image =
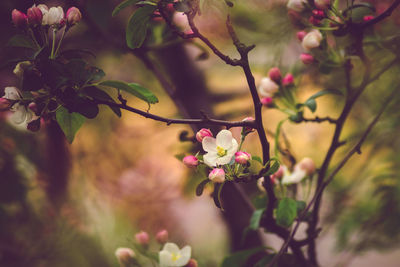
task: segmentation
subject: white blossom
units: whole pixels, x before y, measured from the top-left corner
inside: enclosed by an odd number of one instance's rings
[[[311,31],[305,35],[302,41],[302,45],[304,49],[308,51],[309,50],[313,48],[319,47],[323,37],[320,31],[318,30],[313,30]]]
[[[166,243],[163,248],[159,253],[159,255],[160,267],[179,267],[184,266],[189,262],[191,255],[191,248],[190,246],[186,246],[181,249],[175,244],[173,243]]]
[[[227,130],[222,130],[217,134],[216,138],[210,137],[208,136],[203,138],[202,145],[203,149],[208,153],[204,155],[203,159],[205,164],[212,167],[219,165],[224,165],[230,163],[234,155],[237,151],[238,147],[238,143],[233,137],[231,132]]]
[[[274,93],[275,93],[278,91],[279,87],[270,77],[265,77],[261,79],[258,89],[258,91],[262,97],[272,97]]]
[[[44,7],[43,9],[38,6],[41,10],[43,14],[43,18],[42,23],[44,25],[51,25],[60,24],[64,18],[64,12],[62,8],[63,7],[57,6],[59,7],[52,7],[46,12]]]
[[[306,4],[307,0],[289,0],[287,4],[287,8],[297,12],[300,12],[304,10],[304,5]]]

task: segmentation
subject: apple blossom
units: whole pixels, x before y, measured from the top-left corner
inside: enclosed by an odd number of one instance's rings
[[[187,156],[186,155],[183,159],[183,163],[188,167],[190,168],[194,168],[194,167],[198,166],[199,162],[197,158],[195,156],[191,155]]]
[[[310,55],[312,54],[302,53],[300,56],[301,61],[306,65],[307,65],[311,64],[315,62],[314,56]]]
[[[225,171],[223,169],[219,168],[214,168],[209,174],[208,178],[213,182],[216,183],[223,183],[225,180]]]
[[[321,40],[322,42],[323,37],[320,31],[318,30],[313,30],[311,31],[305,35],[302,41],[302,45],[304,49],[308,51],[309,50],[320,46]]]
[[[196,133],[196,137],[197,141],[202,142],[204,137],[209,136],[209,137],[213,137],[213,134],[212,133],[209,129],[203,128]]]
[[[299,183],[301,181],[306,177],[306,172],[303,170],[299,168],[295,168],[293,172],[292,173],[286,172],[282,179],[282,184],[287,185]]]
[[[214,167],[218,165],[224,165],[230,163],[232,159],[238,148],[238,143],[233,137],[231,132],[227,130],[222,130],[217,134],[216,138],[210,137],[208,136],[203,138],[202,145],[203,149],[207,152],[203,158],[205,164],[211,167]]]
[[[43,13],[43,9],[38,6],[41,10],[43,14],[43,18],[42,23],[44,25],[57,25],[62,23],[64,18],[64,12],[62,8],[63,7],[57,6],[59,7],[51,7],[47,12]]]
[[[314,173],[316,169],[315,163],[314,162],[311,158],[307,157],[305,158],[304,158],[297,164],[296,164],[295,168],[299,168],[305,171],[307,175],[310,175]]]
[[[289,0],[287,4],[287,8],[297,12],[300,12],[304,10],[305,5],[307,2],[307,0]]]
[[[240,164],[245,164],[251,160],[251,154],[248,153],[243,151],[239,151],[235,153],[235,161]]]
[[[23,28],[27,26],[27,15],[20,11],[16,9],[14,9],[11,14],[12,16],[12,21],[17,28]]]
[[[35,5],[33,6],[27,10],[27,16],[28,24],[33,26],[37,25],[41,25],[43,17],[42,11],[37,7]]]
[[[157,231],[156,237],[155,237],[158,243],[163,244],[167,242],[168,240],[168,231],[164,229],[165,230],[162,230],[158,232]]]
[[[135,235],[135,238],[138,244],[139,243],[141,245],[148,245],[150,240],[148,233],[144,231],[141,231]]]
[[[316,7],[323,10],[329,8],[331,4],[331,0],[314,0],[314,3]]]
[[[175,244],[173,243],[166,243],[163,248],[159,253],[159,257],[160,267],[180,267],[184,266],[189,262],[191,255],[191,248],[190,246],[186,246],[181,249]]]
[[[9,100],[20,100],[21,98],[20,94],[17,88],[15,87],[6,87],[4,91],[5,94],[4,97],[5,98]]]
[[[273,96],[273,94],[277,92],[279,88],[278,84],[277,84],[269,77],[265,77],[261,79],[258,89],[259,92],[262,97],[269,97]]]
[[[75,7],[72,7],[68,9],[66,14],[66,18],[69,25],[72,25],[76,24],[81,20],[82,16],[82,15],[79,9]]]
[[[294,82],[294,77],[291,73],[287,73],[289,74],[285,74],[287,75],[283,78],[282,83],[283,86],[288,86],[293,84]]]
[[[122,248],[118,248],[115,252],[115,255],[117,258],[121,266],[129,266],[129,265],[134,257],[135,257],[135,254],[133,250],[129,248],[125,248],[121,247]]]
[[[276,67],[274,67],[269,70],[268,75],[273,82],[274,80],[274,82],[279,84],[281,80],[282,77],[280,69]]]

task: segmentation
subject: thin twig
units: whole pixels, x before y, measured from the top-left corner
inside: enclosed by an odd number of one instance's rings
[[[366,22],[362,24],[362,27],[365,28],[373,25],[378,23],[388,17],[391,16],[392,12],[400,5],[400,0],[395,0],[391,5],[391,6],[378,16],[373,19]]]

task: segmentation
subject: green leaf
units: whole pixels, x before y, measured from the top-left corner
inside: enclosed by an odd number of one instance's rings
[[[339,95],[343,95],[341,91],[334,89],[331,89],[327,90],[322,90],[309,97],[307,100],[311,99],[315,99],[324,95],[331,94]]]
[[[297,214],[300,214],[306,207],[306,202],[302,201],[298,201],[296,202],[297,204]]]
[[[311,98],[312,99],[308,99],[304,104],[306,106],[314,113],[316,110],[317,104],[315,99]]]
[[[150,104],[154,104],[158,102],[157,98],[152,92],[145,88],[137,84],[132,83],[130,84],[121,81],[109,80],[108,81],[104,81],[99,83],[99,85],[111,87],[127,92],[145,101]]]
[[[274,253],[275,254],[270,254],[264,257],[259,261],[256,263],[254,267],[264,267],[268,265],[268,263],[270,263],[271,262],[273,258],[276,254]],[[275,264],[274,266],[276,266]]]
[[[292,224],[297,215],[297,203],[295,200],[288,198],[282,198],[284,199],[280,200],[278,206],[276,214],[276,220],[277,224],[282,226],[285,227],[290,227]]]
[[[277,126],[277,129],[276,129],[274,141],[275,141],[275,148],[274,153],[276,157],[279,157],[279,139],[281,128],[283,124],[287,119],[283,119],[285,120],[280,121]]]
[[[78,113],[73,112],[73,113],[68,112],[67,108],[61,107],[56,111],[56,119],[60,127],[64,133],[69,143],[72,143],[74,139],[76,132],[78,131],[85,121],[84,117]]]
[[[143,43],[146,37],[148,25],[152,14],[158,8],[154,6],[147,5],[138,9],[130,18],[127,25],[126,32],[126,41],[129,48],[134,49],[140,47]]]
[[[224,259],[220,267],[241,267],[245,266],[247,260],[253,255],[257,253],[265,250],[265,247],[255,247],[257,248],[253,248],[245,250],[239,251],[230,255]]]
[[[253,230],[257,230],[259,227],[260,222],[264,211],[266,209],[262,208],[264,209],[258,209],[254,211],[250,219],[249,229]]]
[[[96,87],[92,86],[88,87],[85,87],[83,90],[84,93],[88,96],[95,100],[98,100],[111,102],[116,103],[112,97],[102,90]],[[119,117],[121,117],[121,112],[120,108],[112,106],[107,106]]]
[[[7,46],[14,47],[27,48],[35,50],[38,48],[33,42],[32,39],[28,38],[27,36],[19,34],[14,36],[8,41]]]
[[[266,168],[266,166],[272,162],[273,159],[274,161],[274,162],[270,167],[268,170],[269,171],[266,171],[260,174],[262,176],[268,176],[273,174],[278,171],[278,170],[280,166],[280,164],[277,158],[273,157],[270,161],[265,164],[264,168]]]
[[[204,190],[205,186],[209,181],[210,183],[210,181],[208,178],[204,180],[199,184],[198,185],[196,188],[196,194],[197,196],[201,196]]]
[[[252,156],[252,160],[259,162],[261,164],[263,164],[262,159],[258,156]]]
[[[141,0],[126,0],[122,2],[115,7],[112,13],[113,18],[115,16],[123,9],[140,1]]]
[[[185,156],[185,154],[183,153],[179,153],[181,154],[177,154],[173,156],[180,161],[182,161]]]

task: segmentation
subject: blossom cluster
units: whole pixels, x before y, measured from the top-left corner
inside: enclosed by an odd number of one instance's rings
[[[168,230],[160,230],[155,237],[157,243],[163,245],[162,249],[158,252],[157,261],[160,267],[197,267],[198,265],[196,260],[191,257],[191,247],[187,245],[181,249],[174,243],[168,241]],[[139,259],[146,258],[150,261],[155,261],[153,254],[149,249],[150,241],[150,237],[148,233],[144,231],[140,231],[135,236],[135,241],[136,253],[133,249],[126,247],[116,248],[115,255],[121,267],[136,266],[141,266],[145,263]],[[137,254],[140,254],[144,257],[137,257]]]

